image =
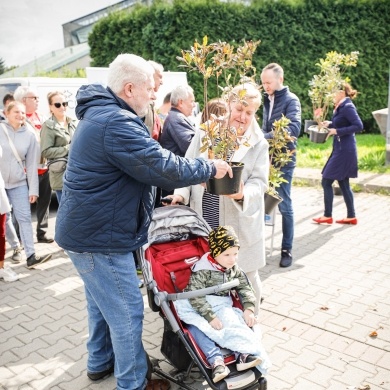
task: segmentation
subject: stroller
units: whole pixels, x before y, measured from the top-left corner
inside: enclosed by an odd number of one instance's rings
[[[251,368],[245,371],[237,371],[234,353],[228,350],[223,350],[225,364],[229,366],[230,374],[221,381],[214,383],[211,376],[212,368],[190,333],[186,328],[186,324],[179,319],[173,301],[180,299],[186,299],[215,293],[238,286],[238,280],[234,280],[224,284],[195,291],[187,292],[182,292],[187,285],[191,274],[191,267],[205,253],[209,251],[207,238],[210,228],[204,219],[188,206],[170,206],[155,209],[152,222],[149,229],[148,243],[136,253],[141,264],[147,292],[149,306],[155,312],[159,312],[164,322],[164,328],[161,349],[161,353],[167,360],[151,359],[149,370],[157,375],[165,378],[188,390],[197,390],[187,382],[191,373],[198,370],[213,390],[230,390],[253,389],[266,390],[268,384],[260,371],[255,368]],[[161,368],[160,362],[164,362],[164,366],[173,367],[168,373]],[[234,300],[234,306],[241,307],[238,296]]]

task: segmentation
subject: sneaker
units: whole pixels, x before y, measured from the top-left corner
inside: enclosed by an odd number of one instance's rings
[[[144,280],[143,279],[139,279],[138,283],[138,287],[141,288],[144,286]]]
[[[20,247],[18,247],[13,250],[13,254],[11,258],[11,259],[13,263],[18,263],[22,260],[22,256],[21,252],[22,248]]]
[[[33,254],[27,258],[27,268],[29,268],[30,269],[35,267],[35,266],[40,264],[50,259],[53,256],[50,254],[42,256],[37,256],[34,254]]]
[[[136,268],[137,275],[142,275],[142,270],[138,265]]]
[[[215,384],[229,375],[230,371],[222,359],[216,359],[213,365],[212,372],[212,379]]]
[[[237,363],[236,365],[237,371],[243,371],[261,364],[262,360],[260,358],[250,354],[245,354],[241,353],[238,357],[237,359]]]
[[[292,257],[291,250],[287,249],[282,249],[281,254],[280,267],[287,268],[285,267],[290,267],[292,264],[293,259]]]
[[[12,270],[9,266],[4,266],[4,268],[0,268],[0,278],[4,279],[4,281],[9,282],[17,281],[19,279],[19,275]]]

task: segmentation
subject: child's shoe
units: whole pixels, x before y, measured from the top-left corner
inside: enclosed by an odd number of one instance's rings
[[[262,361],[260,358],[250,354],[245,354],[241,353],[238,357],[237,359],[237,363],[236,365],[237,371],[242,371],[256,366],[262,363]]]
[[[212,372],[212,379],[214,383],[216,383],[225,378],[230,372],[230,371],[226,366],[223,360],[221,359],[216,359],[213,365]]]

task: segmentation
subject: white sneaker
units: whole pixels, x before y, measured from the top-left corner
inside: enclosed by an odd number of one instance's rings
[[[3,281],[10,282],[16,281],[19,279],[19,275],[12,270],[9,266],[4,266],[4,268],[0,268],[0,279],[2,278],[5,280]]]

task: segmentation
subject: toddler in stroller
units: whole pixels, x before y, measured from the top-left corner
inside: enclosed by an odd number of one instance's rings
[[[221,226],[209,232],[209,242],[210,252],[205,254],[193,265],[189,283],[184,291],[193,291],[222,284],[235,279],[239,279],[239,284],[232,290],[223,291],[214,294],[176,301],[175,306],[181,320],[185,322],[194,339],[205,355],[208,362],[212,367],[212,379],[215,384],[226,377],[230,372],[224,361],[223,355],[220,346],[234,351],[237,371],[242,371],[257,366],[264,373],[269,365],[269,360],[264,349],[260,343],[256,341],[256,335],[251,329],[257,322],[254,314],[256,298],[252,286],[244,273],[237,264],[238,251],[240,247],[238,237],[231,226]],[[240,300],[243,310],[233,307],[231,294],[237,295]]]
[[[158,312],[164,321],[164,329],[162,337],[161,352],[165,359],[151,358],[151,368],[152,372],[177,384],[183,389],[196,390],[189,382],[197,380],[199,373],[206,381],[212,390],[267,390],[267,381],[263,375],[270,366],[269,360],[261,344],[261,334],[260,327],[257,323],[251,328],[245,323],[244,312],[250,326],[254,322],[251,311],[253,310],[253,294],[244,289],[241,297],[245,306],[239,301],[239,296],[232,288],[240,284],[247,287],[249,283],[236,265],[219,274],[223,277],[214,281],[218,284],[198,290],[185,291],[192,275],[197,273],[191,270],[196,263],[201,264],[201,259],[210,252],[208,237],[211,230],[205,220],[189,207],[183,206],[171,206],[155,209],[148,236],[148,243],[139,252],[148,298],[149,306],[154,312]],[[230,306],[228,312],[232,311],[232,303],[236,308],[234,318],[225,318],[222,311],[212,305],[212,311],[222,323],[222,329],[214,329],[207,320],[195,311],[188,299],[199,298],[220,300]],[[213,368],[206,358],[213,349],[218,353],[222,353],[223,362],[221,370],[225,373],[225,363],[231,372],[224,378],[214,382],[213,377]],[[191,331],[190,327],[208,343],[210,350],[203,344],[204,350],[198,345]],[[204,322],[200,325],[186,317],[197,316]],[[230,280],[232,274],[236,275],[235,280]],[[221,296],[220,291],[230,291]],[[176,307],[178,307],[183,320],[179,316]],[[245,368],[256,363],[256,367]],[[210,334],[210,330],[216,334]]]

